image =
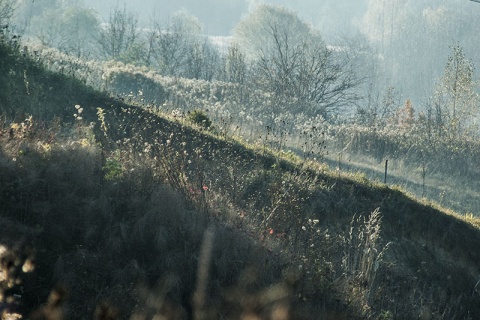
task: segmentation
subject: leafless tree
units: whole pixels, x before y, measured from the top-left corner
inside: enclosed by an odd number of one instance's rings
[[[122,10],[115,8],[109,19],[108,23],[100,30],[98,40],[101,55],[107,59],[120,59],[123,55],[127,54],[129,50],[134,49],[135,46],[139,37],[137,26],[138,22],[137,18],[132,14],[127,12],[125,6]]]
[[[199,38],[189,46],[189,49],[187,53],[187,62],[184,76],[188,78],[205,80],[209,81],[213,80],[217,73],[220,63],[220,58],[217,50],[210,42],[207,38],[203,39]]]
[[[275,101],[274,105],[280,108],[286,108],[294,112],[302,112],[310,114],[318,114],[327,117],[340,110],[342,106],[352,102],[357,98],[354,89],[360,82],[350,66],[349,62],[341,52],[342,48],[327,48],[318,32],[302,20],[294,13],[283,8],[269,5],[257,6],[257,11],[237,26],[235,33],[236,40],[250,55],[250,59],[255,66],[256,84],[273,94]]]
[[[155,65],[159,68],[161,73],[168,76],[177,76],[181,74],[181,71],[186,62],[188,49],[185,31],[181,26],[175,25],[164,27],[159,23],[156,23],[150,37],[151,58],[153,59]]]
[[[479,96],[476,89],[479,83],[475,81],[474,72],[475,68],[473,62],[466,58],[463,48],[457,44],[451,47],[452,52],[448,58],[445,67],[443,76],[437,84],[434,98],[434,103],[436,107],[437,128],[438,132],[448,136],[446,137],[452,139],[460,138],[465,135],[472,136],[478,132],[478,128],[477,121],[479,114],[478,108]]]
[[[245,84],[246,79],[248,71],[247,63],[245,54],[242,52],[237,44],[232,44],[228,49],[227,53],[223,58],[223,68],[221,78],[221,80],[228,82],[237,83],[241,85]]]
[[[149,37],[150,41],[151,55],[153,61],[153,65],[157,66],[162,74],[169,76],[176,76],[197,79],[212,80],[215,75],[217,67],[219,63],[219,56],[217,51],[206,37],[201,34],[202,27],[198,19],[183,12],[179,12],[173,16],[170,23],[166,25],[155,23],[153,30]]]
[[[12,17],[15,10],[16,1],[12,0],[0,0],[0,27],[4,27],[8,24],[11,17]]]

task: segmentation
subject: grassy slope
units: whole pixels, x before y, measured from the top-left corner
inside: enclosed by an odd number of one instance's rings
[[[235,292],[231,294],[233,301],[219,301],[220,290],[227,292],[247,268],[260,264],[256,285],[240,291],[246,297],[255,294],[255,287],[263,287],[282,281],[279,268],[268,258],[270,254],[243,235],[228,230],[186,205],[182,195],[171,190],[145,163],[125,160],[123,164],[135,168],[110,181],[104,179],[105,156],[92,139],[93,135],[86,127],[61,123],[73,120],[74,104],[85,106],[83,116],[85,123],[97,120],[96,107],[106,108],[113,119],[108,125],[115,126],[115,112],[122,113],[121,109],[128,106],[96,92],[65,76],[47,72],[3,48],[0,69],[3,88],[0,95],[3,118],[25,123],[26,114],[33,114],[33,125],[24,130],[18,129],[12,133],[10,125],[0,130],[0,227],[0,243],[13,251],[13,257],[2,257],[2,261],[17,261],[11,265],[2,263],[2,271],[13,269],[19,263],[34,257],[36,264],[35,275],[24,275],[22,292],[3,283],[1,289],[7,289],[7,295],[20,294],[27,311],[37,307],[46,300],[49,293],[57,284],[65,285],[69,290],[66,318],[92,318],[96,306],[108,298],[125,316],[134,312],[141,317],[156,314],[179,319],[189,312],[191,297],[194,290],[199,251],[204,232],[211,223],[215,226],[214,261],[211,272],[213,280],[209,286],[209,308],[206,312],[226,314],[232,310],[242,310]],[[22,75],[25,69],[29,75],[28,89]],[[147,285],[146,290],[137,288],[138,283]],[[45,309],[48,314],[54,306],[47,304]]]
[[[377,276],[379,291],[370,304],[378,316],[382,310],[388,310],[397,318],[409,318],[414,310],[435,318],[442,314],[479,317],[479,296],[473,288],[480,277],[480,234],[478,228],[432,207],[418,202],[402,193],[364,180],[307,169],[305,175],[316,178],[314,186],[308,190],[301,190],[309,193],[303,202],[299,218],[295,208],[287,206],[287,200],[269,222],[268,227],[285,233],[290,244],[307,218],[319,219],[319,227],[335,237],[348,231],[353,214],[366,215],[379,207],[383,215],[382,243],[392,242],[384,259],[392,264]],[[149,168],[142,177],[127,177],[116,185],[103,181],[101,173],[102,161],[98,149],[77,147],[57,150],[56,157],[41,161],[43,155],[33,149],[26,163],[37,168],[23,167],[22,174],[18,174],[17,164],[9,160],[12,152],[22,150],[19,146],[7,145],[6,130],[3,130],[2,151],[2,181],[13,181],[23,174],[21,181],[31,182],[19,186],[27,195],[20,196],[10,194],[10,201],[2,202],[2,215],[18,212],[41,215],[45,219],[52,211],[56,213],[56,219],[61,219],[63,213],[82,208],[85,214],[78,218],[67,216],[58,226],[71,225],[73,230],[50,226],[52,230],[47,233],[37,229],[14,215],[2,220],[3,228],[28,234],[42,243],[41,247],[56,255],[45,258],[38,254],[39,273],[44,268],[44,276],[53,277],[45,269],[53,263],[61,269],[76,261],[80,264],[82,251],[73,249],[81,243],[87,247],[84,253],[95,255],[89,261],[96,261],[100,253],[121,267],[104,265],[105,274],[115,269],[119,276],[102,284],[123,283],[118,277],[135,277],[136,247],[124,248],[125,242],[140,241],[134,237],[122,240],[122,224],[118,222],[127,207],[134,217],[124,223],[129,227],[159,223],[150,216],[143,216],[137,212],[152,212],[151,208],[165,205],[163,198],[154,192],[156,181],[148,182]],[[218,161],[231,161],[230,167],[236,168],[238,177],[247,177],[250,171],[262,175],[260,181],[253,179],[233,190],[223,186],[221,190],[232,196],[229,203],[236,208],[253,214],[263,207],[269,207],[274,199],[269,193],[279,177],[289,172],[295,175],[299,170],[294,164],[279,162],[280,172],[270,169],[278,160],[246,149],[242,145],[229,143],[133,108],[127,117],[121,109],[128,106],[97,93],[66,77],[47,73],[15,55],[1,60],[2,86],[9,89],[0,92],[0,101],[3,113],[8,119],[24,120],[26,114],[34,114],[34,119],[51,118],[53,114],[70,119],[75,104],[83,105],[85,121],[97,121],[95,107],[106,108],[110,135],[113,140],[141,131],[145,142],[157,135],[164,141],[173,134],[183,141],[187,141],[189,150],[202,147],[206,162],[204,168],[210,175],[225,178],[225,184],[232,182],[225,177],[225,168],[215,173]],[[182,240],[185,246],[191,246],[192,252],[198,251],[201,236],[204,222],[192,222],[184,218],[179,221],[188,228],[180,238],[168,238],[172,241]],[[234,259],[247,260],[255,245],[239,248],[238,244],[248,240],[232,240],[238,234],[233,232],[231,240],[223,242],[229,252],[242,252]],[[223,271],[229,269],[238,274],[247,263],[240,263],[232,266],[218,266],[218,288],[227,284],[232,275]],[[82,219],[91,219],[98,214],[102,217],[96,225],[109,225],[109,231],[96,230],[89,236],[83,233],[91,224],[81,225]],[[185,280],[184,290],[171,298],[181,300],[192,291],[195,261],[191,261],[188,274],[191,280]],[[343,254],[327,248],[320,248],[336,266],[336,278],[340,278],[338,266]],[[34,288],[41,292],[40,298],[44,298],[49,285],[54,285],[54,280],[36,279],[43,286]],[[144,266],[138,268],[148,274],[148,266],[155,262],[148,261],[150,252],[143,244]],[[180,200],[175,200],[172,209],[176,215],[186,217]],[[81,287],[89,294],[105,290],[85,282]],[[99,251],[93,250],[99,239],[110,240],[111,250],[105,245]],[[344,306],[335,309],[348,309],[350,301],[340,294],[342,290],[334,290]],[[168,246],[159,245],[154,254],[168,256]],[[132,306],[132,296],[121,296],[117,300]],[[71,244],[62,242],[74,232],[79,236]],[[44,194],[37,194],[31,190],[45,190],[46,185],[55,187]],[[133,193],[134,204],[111,199],[128,198]],[[95,299],[76,307],[91,309]],[[278,276],[271,278],[265,276],[264,284],[279,281]],[[36,207],[32,212],[21,208],[21,203]],[[151,271],[157,277],[169,268]],[[256,228],[255,232],[262,237],[267,231]],[[45,238],[45,234],[58,234],[58,237]],[[123,256],[134,257],[131,261],[123,261]],[[282,261],[274,260],[272,264],[283,265]],[[249,200],[260,195],[266,199]],[[311,300],[320,298],[311,292]],[[120,126],[126,118],[129,125]],[[25,69],[29,81],[26,86]],[[89,270],[87,265],[78,270]],[[3,195],[10,191],[2,189]],[[249,220],[255,225],[254,217]],[[203,226],[195,231],[199,224]]]
[[[339,154],[342,170],[352,170],[365,172],[371,179],[383,180],[383,161],[389,158],[389,183],[399,185],[419,197],[425,197],[433,200],[460,213],[477,215],[479,201],[478,190],[479,173],[475,168],[480,148],[475,141],[461,140],[453,144],[443,140],[426,142],[425,137],[415,137],[415,129],[405,137],[406,132],[395,127],[379,131],[361,127],[347,128],[340,126],[327,127],[328,133],[328,154],[325,160],[334,168],[338,167]],[[266,98],[261,92],[241,89],[232,84],[184,79],[174,79],[163,77],[146,69],[118,63],[105,62],[82,61],[48,48],[37,47],[39,55],[35,57],[51,70],[72,75],[93,86],[120,95],[131,101],[147,102],[158,105],[165,113],[170,109],[189,111],[202,109],[225,134],[229,132],[253,140],[258,140],[265,132],[265,127],[258,122],[269,123],[270,119],[263,103]],[[309,138],[304,133],[314,129],[305,124],[304,131],[283,124],[274,129],[263,143],[276,147],[281,143],[286,143],[287,148],[294,150],[300,155],[305,154],[301,149],[312,147],[324,139],[318,131]],[[310,121],[295,119],[289,123],[307,123]],[[325,153],[313,147],[314,153]],[[247,100],[249,107],[241,102]],[[257,110],[253,114],[249,109]],[[418,144],[414,149],[411,144]],[[425,181],[421,180],[425,173]],[[142,95],[134,94],[141,91]]]
[[[420,146],[413,148],[407,145],[403,145],[397,141],[401,139],[390,134],[374,133],[359,129],[358,133],[339,137],[340,145],[346,144],[352,136],[360,136],[359,141],[352,142],[347,150],[342,151],[343,158],[340,164],[342,170],[364,172],[370,180],[383,181],[385,160],[389,158],[388,183],[398,185],[414,194],[419,198],[424,197],[435,201],[460,213],[471,213],[477,216],[480,195],[477,191],[479,187],[479,173],[476,167],[478,143],[471,141],[460,141],[455,147],[449,146],[447,142],[433,146]],[[327,158],[330,165],[334,168],[338,167],[338,154],[334,151]],[[377,141],[378,147],[373,143],[368,147],[369,141]],[[422,155],[422,150],[428,149],[428,155]],[[415,143],[415,138],[410,137],[411,143]],[[422,164],[426,164],[424,173],[422,169]],[[425,182],[421,179],[425,172]],[[331,150],[335,150],[335,146],[331,146]]]

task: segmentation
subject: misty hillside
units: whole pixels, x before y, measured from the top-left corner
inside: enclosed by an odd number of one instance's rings
[[[248,316],[281,319],[421,318],[434,319],[471,319],[479,316],[478,273],[478,247],[480,240],[479,227],[426,203],[420,203],[397,189],[370,182],[362,176],[332,172],[317,164],[289,155],[274,154],[272,148],[249,146],[206,129],[203,116],[169,120],[145,109],[129,105],[86,87],[76,78],[47,71],[38,63],[2,43],[2,112],[3,116],[1,154],[2,269],[4,294],[2,309],[31,314],[31,318],[125,318],[132,314],[141,319],[157,314],[171,319],[196,318],[240,318]],[[26,117],[32,111],[37,111],[33,117]]]
[[[300,13],[314,7],[297,4],[294,11],[286,7],[241,1],[210,5],[220,11],[237,4],[241,15],[228,32],[228,39],[221,48],[212,43],[199,8],[181,1],[188,9],[151,22],[148,27],[126,6],[111,7],[105,21],[83,1],[18,2],[0,0],[0,245],[0,312],[3,318],[58,319],[480,319],[480,266],[479,175],[478,84],[471,47],[470,26],[455,13],[471,10],[473,3],[457,6],[426,1],[385,4],[368,0],[343,18],[360,28],[363,36],[336,43]],[[421,13],[422,29],[447,20],[462,22],[465,32],[456,34],[457,43],[434,41],[446,56],[428,58],[430,65],[421,66],[434,86],[413,84],[409,90],[401,72],[417,67],[403,63],[417,59],[390,55],[398,51],[404,22]],[[459,25],[454,22],[438,33],[452,35]],[[421,91],[431,90],[425,103],[416,99]],[[327,0],[321,8],[340,8]],[[421,52],[420,39],[413,46]]]
[[[363,172],[369,179],[383,181],[384,162],[389,159],[389,182],[400,186],[419,198],[428,198],[460,213],[478,215],[480,202],[479,185],[478,77],[475,66],[479,58],[476,45],[479,4],[472,1],[394,1],[388,4],[381,1],[358,1],[353,5],[344,1],[206,1],[200,5],[194,1],[123,3],[48,0],[40,2],[19,1],[13,13],[6,9],[2,32],[19,35],[31,48],[28,54],[41,56],[47,69],[69,73],[100,90],[106,90],[129,99],[138,98],[138,103],[180,114],[200,109],[214,121],[214,125],[250,141],[261,141],[267,133],[269,143],[301,155],[325,159],[332,168]],[[66,55],[62,57],[52,52],[52,47]],[[315,141],[306,141],[309,134],[316,135]]]

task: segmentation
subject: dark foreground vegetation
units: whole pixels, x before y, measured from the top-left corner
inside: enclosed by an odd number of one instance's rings
[[[308,158],[273,150],[269,144],[247,145],[231,138],[219,130],[206,130],[207,117],[202,112],[178,120],[159,116],[158,110],[130,105],[93,90],[76,77],[45,70],[42,64],[20,54],[12,43],[1,43],[0,50],[0,200],[1,311],[4,317],[19,317],[35,319],[147,319],[155,317],[173,319],[474,319],[480,318],[479,263],[480,232],[478,219],[452,214],[426,201],[420,202],[397,189],[369,181],[364,175],[333,172]]]

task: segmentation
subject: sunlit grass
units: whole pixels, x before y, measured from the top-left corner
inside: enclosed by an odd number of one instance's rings
[[[460,266],[475,263],[476,251],[455,244],[455,256],[445,249],[447,263],[439,262],[453,280],[447,287],[465,300],[451,301],[446,298],[447,278],[434,264],[421,264],[420,284],[408,282],[420,269],[403,252],[415,252],[419,260],[424,258],[418,248],[443,247],[442,238],[449,244],[468,236],[459,219],[478,227],[478,218],[471,214],[462,216],[405,192],[403,187],[370,180],[363,171],[331,170],[324,162],[324,136],[321,132],[310,141],[310,132],[295,140],[296,148],[285,149],[286,130],[266,128],[264,123],[249,135],[236,127],[218,103],[212,112],[212,96],[205,97],[191,88],[211,89],[210,83],[160,78],[155,74],[142,75],[162,83],[176,95],[176,105],[171,100],[161,107],[149,106],[130,98],[119,101],[80,86],[49,74],[44,81],[55,80],[54,87],[46,93],[62,102],[38,103],[44,86],[36,86],[33,76],[24,100],[32,99],[30,106],[41,105],[51,122],[43,119],[41,115],[22,114],[1,124],[0,194],[4,213],[18,225],[19,230],[9,228],[1,235],[15,240],[21,232],[32,237],[40,247],[37,259],[43,282],[31,289],[30,307],[38,307],[38,295],[46,302],[53,283],[62,282],[72,287],[72,313],[94,312],[97,305],[108,310],[102,299],[110,299],[127,314],[167,316],[165,309],[181,314],[191,308],[196,286],[201,297],[197,307],[213,318],[246,315],[260,319],[276,315],[294,317],[303,307],[314,315],[338,314],[345,318],[377,318],[401,310],[397,317],[415,318],[427,307],[440,313],[454,303],[472,306],[477,300],[454,285],[466,279],[447,262]],[[347,274],[341,260],[347,251],[350,258],[380,249],[391,240],[391,245],[385,254],[385,265],[367,255],[367,267],[373,261],[379,276],[358,277]],[[372,223],[369,227],[376,228],[374,247],[362,241],[352,246],[353,239],[363,239],[373,211],[383,224]],[[133,67],[112,63],[108,81],[116,72],[124,77],[141,74]],[[202,112],[199,122],[188,118],[188,108],[200,104]],[[204,231],[214,225],[215,239],[203,242]],[[211,256],[201,254],[201,244],[212,243]],[[466,233],[444,236],[453,224]],[[194,285],[199,264],[203,269],[199,285]],[[363,272],[356,263],[350,263],[349,272]],[[477,233],[468,233],[473,247],[477,242]],[[226,84],[216,84],[218,89],[236,90]],[[414,297],[424,302],[422,308],[413,303]],[[98,73],[105,72],[96,63],[84,68],[99,67]],[[207,119],[213,121],[209,127],[201,126]],[[138,282],[147,288],[143,291],[137,287]],[[396,262],[404,269],[395,269]],[[52,62],[59,56],[52,54]],[[39,67],[37,77],[42,78]],[[241,121],[249,115],[235,119]]]

